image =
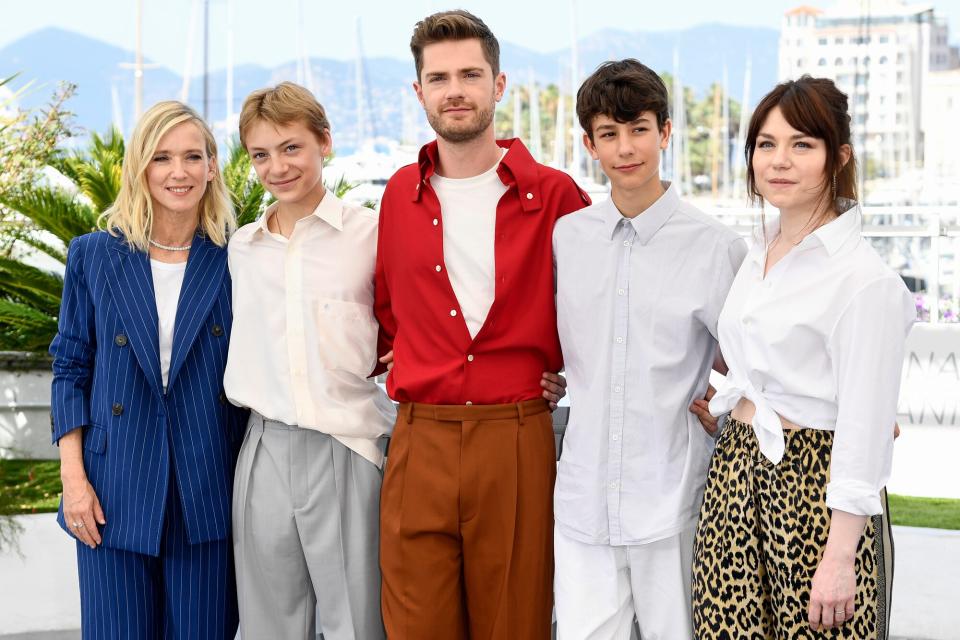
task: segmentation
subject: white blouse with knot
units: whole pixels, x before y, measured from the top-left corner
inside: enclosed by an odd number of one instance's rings
[[[718,321],[719,345],[729,369],[726,380],[709,404],[713,416],[730,411],[743,396],[756,405],[753,425],[762,455],[778,464],[784,455],[784,437],[779,416],[804,427],[835,431],[826,506],[854,514],[871,515],[882,513],[880,492],[889,479],[901,371],[906,337],[917,315],[914,300],[901,279],[861,237],[861,210],[854,204],[837,218],[811,233],[771,268],[764,278],[765,241],[756,239],[733,283]]]

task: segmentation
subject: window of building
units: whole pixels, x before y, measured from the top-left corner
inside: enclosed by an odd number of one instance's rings
[[[898,71],[896,75],[896,81],[898,84],[903,82],[904,80],[904,74],[902,71]]]
[[[902,93],[898,93],[897,96],[897,102],[896,100],[897,105],[902,105],[904,102],[904,94]]]
[[[870,65],[871,61],[871,60],[870,56],[865,56],[863,59],[863,65],[866,66]]]
[[[836,45],[840,45],[844,42],[843,38],[838,36],[838,37],[835,38],[834,42]]]
[[[849,62],[850,66],[856,67],[856,66],[858,62],[858,58],[855,56],[849,59]]]
[[[819,38],[818,43],[820,46],[824,46],[828,44],[828,42],[827,38]]]
[[[862,125],[866,123],[867,118],[867,114],[863,112],[856,114],[855,122],[859,125]]]
[[[826,66],[827,62],[826,58],[820,58],[818,62],[818,66]]]
[[[867,95],[862,93],[856,96],[855,103],[858,105],[865,105],[867,102]]]
[[[889,41],[889,36],[885,35],[881,35],[880,37],[879,35],[879,42],[883,44],[888,43]]]
[[[905,60],[905,53],[901,52],[897,54],[897,64],[903,64]]]
[[[838,57],[837,57],[834,62],[834,66],[841,66],[843,65],[843,61],[842,58]]]
[[[887,56],[880,56],[878,63],[882,65],[887,64],[888,60]]]
[[[799,68],[803,67],[804,60],[801,58],[796,60],[796,67]]]

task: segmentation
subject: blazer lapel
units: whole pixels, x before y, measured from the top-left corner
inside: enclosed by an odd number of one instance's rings
[[[163,395],[159,357],[158,319],[155,296],[148,254],[130,248],[122,238],[112,238],[109,267],[113,271],[108,280],[117,309],[122,321],[122,330],[128,335],[128,342],[133,350],[136,358],[150,385],[158,395]]]
[[[198,233],[193,241],[178,302],[175,323],[170,367],[167,387],[171,388],[195,340],[217,297],[226,271],[227,251],[217,246]]]

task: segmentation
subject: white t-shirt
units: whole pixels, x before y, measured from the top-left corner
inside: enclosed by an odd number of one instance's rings
[[[431,178],[431,184],[439,199],[443,221],[443,255],[448,277],[461,309],[465,323],[472,338],[480,331],[495,297],[495,272],[494,247],[497,204],[507,189],[497,174],[499,162],[480,175],[462,179],[447,178],[434,174]]]
[[[165,390],[167,383],[171,360],[174,328],[178,302],[187,263],[167,263],[151,259],[151,268],[157,307],[158,318],[159,348],[162,382]]]

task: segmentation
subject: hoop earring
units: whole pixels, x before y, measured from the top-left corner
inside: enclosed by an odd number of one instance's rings
[[[833,174],[832,181],[832,198],[836,200],[837,194],[837,179],[836,174]]]

